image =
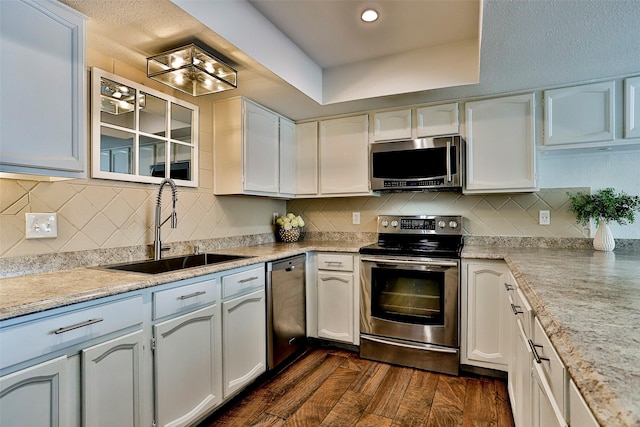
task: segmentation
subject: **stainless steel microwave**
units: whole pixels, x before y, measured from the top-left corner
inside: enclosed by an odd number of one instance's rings
[[[375,143],[370,145],[370,182],[372,191],[458,191],[462,189],[463,181],[463,146],[464,142],[460,136],[448,136],[446,137],[427,138],[402,141]]]

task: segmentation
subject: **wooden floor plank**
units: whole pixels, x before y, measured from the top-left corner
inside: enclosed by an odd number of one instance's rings
[[[508,393],[507,385],[505,381],[495,380],[496,395],[497,421],[498,427],[514,427],[514,421],[510,404]]]
[[[316,348],[307,353],[275,378],[266,380],[255,389],[203,422],[199,427],[231,426],[236,427],[254,426],[269,427],[308,426],[337,427],[423,427],[473,427],[477,426],[514,427],[506,385],[503,380],[480,376],[468,377],[456,377],[360,359],[358,353],[337,349]]]
[[[364,371],[362,376],[353,384],[350,390],[359,393],[372,396],[375,394],[391,366],[387,364],[375,362],[370,362],[369,367]]]
[[[292,365],[287,368],[281,373],[271,380],[266,386],[264,387],[277,394],[283,394],[311,372],[318,368],[325,360],[328,356],[328,352],[317,350],[313,350],[308,352]]]
[[[351,427],[356,425],[364,413],[365,409],[372,397],[372,396],[347,390],[322,422],[321,427]]]
[[[276,398],[273,404],[268,408],[268,412],[282,418],[287,419],[328,379],[340,366],[343,362],[344,358],[327,354],[323,363],[297,382],[295,389],[292,388]]]
[[[395,366],[391,366],[366,409],[366,411],[374,414],[393,419],[396,415],[399,406],[413,374],[413,370],[409,368]]]
[[[391,427],[402,427],[425,426],[428,420],[440,375],[430,372],[416,370],[413,374],[410,382],[406,390],[395,417]]]
[[[365,412],[361,418],[356,425],[356,427],[391,427],[392,420],[388,418],[374,414]]]
[[[242,425],[249,425],[268,408],[275,399],[278,396],[267,389],[261,388],[252,392],[246,397],[230,408],[225,412],[211,419],[206,420],[201,427],[221,427],[225,426],[234,427]]]
[[[331,411],[353,382],[359,373],[355,371],[343,368],[338,368],[311,396],[285,423],[285,427],[317,427]]]
[[[465,396],[464,409],[463,427],[497,427],[497,419],[496,396],[495,386],[493,381],[484,381],[472,378],[467,381]]]
[[[438,384],[427,424],[427,427],[451,427],[462,426],[465,393],[467,378],[442,375],[439,379]]]

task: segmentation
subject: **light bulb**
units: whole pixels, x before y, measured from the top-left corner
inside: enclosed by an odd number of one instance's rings
[[[364,11],[363,11],[361,15],[361,19],[365,22],[373,22],[377,20],[379,15],[378,16],[378,12],[372,9],[368,9]]]

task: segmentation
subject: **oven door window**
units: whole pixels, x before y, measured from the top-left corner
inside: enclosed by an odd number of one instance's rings
[[[427,271],[375,268],[372,269],[371,310],[372,317],[405,323],[425,325],[444,325],[444,293],[445,275],[443,271]]]

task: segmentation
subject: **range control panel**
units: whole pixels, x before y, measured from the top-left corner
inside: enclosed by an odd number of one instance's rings
[[[416,216],[378,216],[378,233],[409,234],[462,234],[462,224],[463,218],[459,216],[425,215],[420,215]]]

